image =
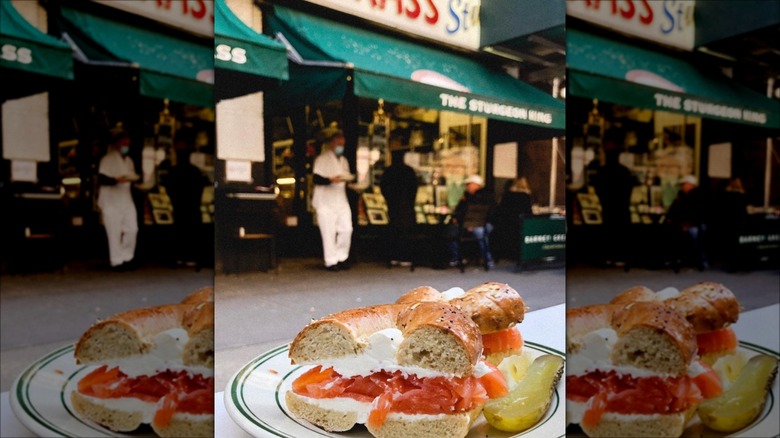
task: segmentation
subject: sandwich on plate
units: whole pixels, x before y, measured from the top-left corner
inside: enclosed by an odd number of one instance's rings
[[[72,407],[81,415],[114,431],[134,431],[143,424],[149,424],[157,435],[164,437],[190,437],[213,436],[214,418],[214,346],[214,314],[213,289],[205,288],[192,293],[179,304],[158,306],[127,311],[98,322],[83,334],[76,345],[74,354],[78,364],[90,365],[94,368],[78,382],[77,387],[71,394]]]
[[[374,437],[456,438],[464,437],[488,400],[506,395],[508,390],[503,373],[482,359],[482,344],[479,327],[466,312],[447,302],[417,302],[381,305],[342,311],[312,322],[299,333],[290,345],[289,356],[293,364],[307,365],[307,370],[295,380],[285,397],[287,407],[293,415],[328,431],[347,431],[362,423]]]

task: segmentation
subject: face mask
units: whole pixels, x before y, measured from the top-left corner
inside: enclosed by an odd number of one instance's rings
[[[121,146],[120,148],[120,152],[122,155],[126,155],[129,153],[130,147],[128,146]]]
[[[344,146],[336,146],[334,149],[334,153],[335,151],[336,155],[340,156],[343,154],[344,150]]]

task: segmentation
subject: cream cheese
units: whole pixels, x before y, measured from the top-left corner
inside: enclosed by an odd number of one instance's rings
[[[690,377],[695,377],[699,375],[708,371],[708,369],[698,360],[693,360],[690,364],[687,371],[687,375]]]
[[[626,365],[614,365],[611,360],[611,353],[617,338],[616,332],[610,328],[602,328],[586,334],[583,338],[581,347],[578,352],[567,355],[567,375],[573,375],[578,376],[586,374],[589,372],[599,370],[605,372],[614,371],[620,375],[629,375],[635,377],[663,377],[672,376],[672,374],[667,374]]]
[[[297,396],[305,399],[307,403],[318,407],[322,409],[332,410],[340,412],[353,412],[357,415],[356,422],[364,425],[368,420],[373,404],[369,402],[363,402],[347,397],[326,398],[320,399],[298,395]]]
[[[587,403],[578,402],[568,399],[566,401],[566,414],[567,424],[577,424],[581,423],[583,416],[587,406]]]
[[[153,421],[155,414],[162,404],[162,398],[157,402],[149,402],[130,397],[118,398],[98,398],[80,393],[78,394],[93,403],[108,409],[116,410],[120,410],[124,412],[138,412],[141,414],[143,423],[149,424]],[[181,420],[202,421],[214,416],[211,414],[193,414],[181,412],[174,413],[174,418]]]
[[[189,339],[188,333],[184,329],[174,328],[158,333],[152,340],[152,348],[148,353],[141,355],[136,355],[101,361],[101,364],[107,364],[109,369],[117,367],[130,378],[146,375],[151,376],[169,370],[176,372],[185,371],[194,375],[213,376],[213,368],[198,366],[185,366],[181,358],[182,352]]]
[[[577,402],[567,399],[566,402],[566,408],[567,424],[577,424],[581,423],[585,412],[588,406],[588,403]],[[601,418],[605,420],[636,421],[634,420],[650,420],[659,418],[664,414],[624,414],[612,412],[604,412]]]
[[[99,398],[90,396],[80,393],[81,396],[86,398],[91,402],[102,407],[115,410],[120,410],[124,412],[139,412],[142,417],[142,422],[149,424],[151,423],[158,408],[161,402],[149,402],[134,398],[127,397],[123,398]]]
[[[581,423],[585,412],[588,406],[588,403],[578,402],[568,399],[566,401],[566,412],[567,424],[577,424]],[[607,420],[633,421],[640,420],[652,420],[657,419],[663,416],[663,414],[624,414],[612,412],[604,412],[601,418]]]
[[[310,404],[319,407],[319,408],[341,412],[354,412],[356,415],[356,423],[365,424],[368,420],[371,410],[374,406],[374,402],[363,402],[350,398],[346,397],[328,398],[320,399],[303,396],[295,394]],[[390,412],[387,418],[395,420],[398,419],[406,421],[419,421],[444,418],[447,414],[409,414]]]
[[[432,377],[441,376],[450,378],[456,375],[425,368],[410,366],[401,366],[396,361],[396,356],[398,349],[404,338],[400,330],[392,328],[375,332],[363,341],[366,345],[365,349],[359,354],[319,361],[315,364],[321,364],[324,369],[331,367],[338,373],[345,377],[360,376],[367,376],[383,370],[389,372],[400,371],[406,375],[414,374],[420,377]]]
[[[656,293],[656,299],[660,301],[678,296],[680,292],[679,290],[673,287],[668,287],[661,290]]]
[[[462,296],[466,293],[462,288],[458,287],[454,287],[442,292],[442,297],[445,301],[449,301],[453,299],[458,298]]]
[[[483,376],[488,374],[493,371],[485,362],[485,361],[480,360],[476,365],[472,374],[473,374],[474,377],[479,378]]]

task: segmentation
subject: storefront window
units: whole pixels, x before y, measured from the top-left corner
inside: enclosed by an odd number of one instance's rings
[[[418,223],[439,223],[455,207],[463,192],[463,182],[469,174],[484,174],[487,120],[473,116],[401,105],[386,101],[360,98],[358,102],[357,141],[354,166],[357,177],[351,188],[359,193],[358,225],[382,225],[387,221],[377,213],[373,217],[370,210],[386,209],[379,187],[385,168],[390,165],[393,155],[398,152],[417,173],[419,185],[416,207]],[[295,194],[295,168],[297,159],[292,137],[297,127],[292,126],[292,117],[275,117],[272,122],[274,139],[273,178],[280,194],[279,201],[285,214],[292,216]],[[332,102],[326,105],[306,107],[306,131],[308,140],[304,157],[308,181],[296,195],[311,198],[311,164],[321,148],[317,136],[321,128],[332,123],[343,126],[341,102]],[[307,211],[311,213],[310,203],[307,199]]]

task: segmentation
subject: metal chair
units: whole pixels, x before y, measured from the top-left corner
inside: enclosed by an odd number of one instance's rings
[[[484,256],[481,250],[481,240],[484,240],[484,245],[486,245],[486,253],[490,254],[489,234],[491,226],[488,222],[488,218],[490,211],[490,205],[482,204],[470,204],[464,215],[462,223],[459,224],[459,230],[457,239],[458,251],[459,254],[458,267],[462,273],[465,272],[466,250],[469,249],[468,253],[476,254],[474,260],[481,260],[481,264],[487,272],[490,268],[490,259]],[[469,230],[480,227],[484,230],[484,235],[480,238],[476,236]]]

